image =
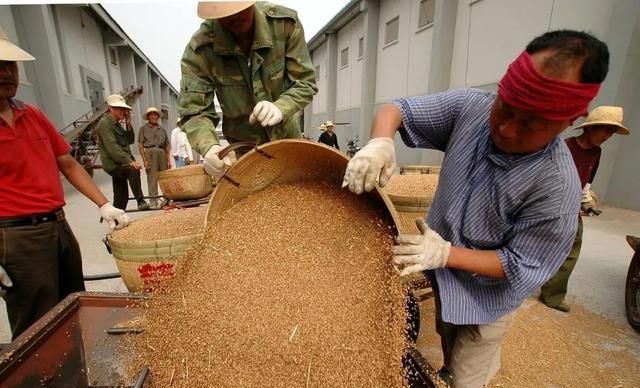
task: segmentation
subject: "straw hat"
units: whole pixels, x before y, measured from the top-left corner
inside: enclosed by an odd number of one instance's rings
[[[2,28],[0,26],[0,60],[5,61],[30,61],[35,59],[34,57],[11,42]]]
[[[319,125],[319,129],[322,131],[325,131],[326,129],[326,127],[324,123],[322,123]]]
[[[327,120],[324,125],[326,126],[324,127],[335,127],[335,125],[331,120]]]
[[[157,108],[153,107],[148,107],[144,115],[145,120],[148,120],[148,115],[151,113],[155,113],[160,117],[161,117],[161,113],[160,112]]]
[[[109,107],[118,107],[127,109],[131,110],[133,109],[129,106],[128,106],[125,100],[122,96],[118,94],[114,94],[107,97],[106,102]]]
[[[580,125],[575,127],[574,129],[597,125],[604,125],[617,127],[616,133],[622,135],[629,135],[630,133],[629,129],[622,125],[623,115],[623,108],[616,106],[599,106],[592,110],[589,114],[585,122]]]
[[[211,1],[207,2],[201,0],[198,4],[198,8],[197,12],[199,17],[203,19],[217,19],[222,18],[236,14],[252,6],[257,1]]]

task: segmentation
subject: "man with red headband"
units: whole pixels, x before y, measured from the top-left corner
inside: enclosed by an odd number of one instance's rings
[[[445,152],[438,189],[428,216],[428,226],[423,219],[416,220],[421,235],[398,237],[394,252],[394,263],[401,267],[403,275],[426,270],[436,292],[436,328],[441,337],[444,357],[443,375],[451,377],[455,387],[480,387],[487,384],[499,369],[501,343],[511,323],[514,311],[556,271],[569,251],[576,233],[581,187],[570,152],[558,135],[578,117],[586,113],[590,102],[596,96],[608,70],[609,53],[605,44],[589,34],[563,30],[549,32],[533,40],[526,49],[510,66],[499,84],[497,93],[473,89],[455,90],[432,95],[397,99],[379,109],[373,123],[371,140],[348,164],[343,185],[356,193],[372,190],[376,184],[385,185],[396,168],[393,136],[398,130],[407,146],[435,149]]]

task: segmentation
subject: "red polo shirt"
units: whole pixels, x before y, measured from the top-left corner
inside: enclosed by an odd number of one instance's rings
[[[51,212],[64,206],[64,195],[56,159],[60,156],[70,153],[70,147],[42,111],[32,105],[13,99],[11,103],[14,115],[14,129],[0,117],[0,217],[16,217],[34,214]]]

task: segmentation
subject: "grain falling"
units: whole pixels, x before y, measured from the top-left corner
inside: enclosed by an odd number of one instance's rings
[[[393,175],[389,182],[383,189],[390,195],[413,197],[433,197],[437,187],[439,175],[437,174],[416,174],[414,175]]]
[[[169,210],[161,214],[147,217],[134,221],[127,227],[113,233],[113,239],[120,241],[149,241],[161,239],[168,239],[199,234],[203,233],[205,215],[206,217],[207,207],[204,206],[196,208]]]
[[[382,220],[383,214],[379,205],[328,184],[307,182],[272,187],[251,195],[231,207],[217,220],[209,225],[203,241],[192,253],[177,276],[151,297],[145,316],[144,334],[129,337],[128,348],[136,350],[130,365],[132,372],[148,365],[151,370],[150,387],[405,387],[401,360],[405,345],[405,291],[390,259],[392,233]],[[147,344],[158,350],[153,352]]]

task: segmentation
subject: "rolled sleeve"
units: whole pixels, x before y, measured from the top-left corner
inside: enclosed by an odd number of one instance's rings
[[[395,99],[391,101],[400,111],[402,119],[402,126],[400,130],[401,137],[406,145],[413,148],[417,147],[445,151],[447,145],[456,122],[468,95],[468,89],[460,89],[447,92],[421,96]]]
[[[577,229],[578,219],[576,214],[567,214],[557,217],[537,220],[523,221],[516,226],[516,233],[506,246],[497,251],[502,267],[513,290],[519,299],[523,299],[527,297],[548,280],[558,269],[570,251]]]

